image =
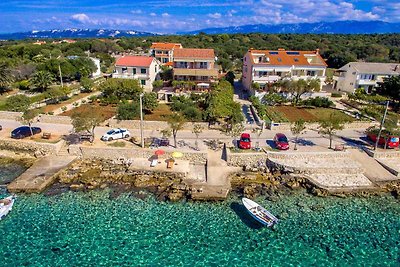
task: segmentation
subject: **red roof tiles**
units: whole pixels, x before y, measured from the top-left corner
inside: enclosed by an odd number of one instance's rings
[[[174,51],[174,58],[190,58],[209,59],[213,59],[214,61],[215,56],[214,49],[197,49],[185,48],[181,48],[183,49],[178,49]]]
[[[179,43],[152,43],[152,46],[149,48],[153,49],[170,50],[178,48],[182,48],[182,45]]]
[[[149,67],[151,64],[154,58],[153,57],[143,56],[124,56],[116,60],[115,66],[122,66],[141,67]]]
[[[255,63],[253,60],[253,64],[277,65],[290,66],[294,65],[301,66],[309,65],[316,66],[328,66],[319,54],[319,50],[313,51],[287,51],[283,49],[273,50],[255,50],[251,49],[249,51],[254,58],[258,56],[254,54],[259,54],[269,59],[263,62]],[[309,59],[314,59],[310,61]]]

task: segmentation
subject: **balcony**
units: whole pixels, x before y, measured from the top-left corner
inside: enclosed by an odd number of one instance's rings
[[[175,76],[208,76],[217,77],[218,75],[218,70],[216,69],[188,69],[174,68],[173,72]]]
[[[277,75],[270,75],[268,76],[253,76],[252,79],[254,82],[274,82],[280,79],[281,79],[281,77]]]
[[[141,74],[125,73],[113,73],[112,76],[113,78],[117,78],[134,79],[148,79],[149,77],[149,75],[147,74]]]
[[[361,79],[356,82],[360,85],[374,85],[378,82],[375,80],[371,80]]]

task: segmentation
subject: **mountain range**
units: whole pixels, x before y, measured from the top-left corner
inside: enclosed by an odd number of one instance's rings
[[[17,40],[30,38],[34,39],[53,38],[57,39],[60,38],[101,38],[116,37],[114,38],[123,37],[132,37],[153,36],[160,35],[155,33],[145,32],[130,30],[121,30],[99,29],[67,29],[63,30],[56,29],[52,30],[46,30],[25,32],[11,33],[0,34],[0,40]]]
[[[185,35],[190,35],[197,34],[202,32],[208,34],[220,34],[224,33],[228,34],[243,33],[264,33],[279,34],[292,33],[303,34],[307,33],[314,34],[371,34],[375,33],[379,34],[388,33],[400,33],[400,23],[391,23],[380,21],[338,21],[336,22],[298,23],[299,24],[276,24],[278,25],[263,24],[236,26],[217,28],[208,28],[187,32],[179,32],[176,34]],[[131,30],[90,29],[70,29],[60,30],[56,29],[54,30],[46,30],[25,32],[0,34],[0,40],[15,40],[31,38],[33,39],[50,38],[82,38],[133,37],[154,36],[161,35],[156,33],[146,32]]]

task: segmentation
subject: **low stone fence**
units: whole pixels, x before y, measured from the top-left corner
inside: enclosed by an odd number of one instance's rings
[[[0,111],[0,119],[9,120],[17,120],[21,117],[22,113],[20,112],[14,112],[4,111]]]
[[[71,124],[71,118],[67,116],[48,115],[47,115],[42,114],[37,117],[38,122],[44,123],[59,124]]]
[[[22,152],[31,154],[37,156],[42,156],[52,154],[54,155],[58,153],[65,141],[61,140],[56,143],[44,143],[27,140],[2,139],[0,139],[0,149],[5,150],[10,150],[16,152]]]
[[[107,148],[91,147],[76,145],[69,145],[69,154],[80,156],[84,158],[92,158],[113,159],[126,158],[124,159],[137,158],[149,158],[155,155],[154,154],[155,150],[149,149],[143,149],[121,148]],[[182,152],[183,156],[180,160],[187,160],[192,163],[201,164],[205,164],[207,160],[207,152],[190,151],[192,152]],[[162,158],[170,158],[172,153],[173,152],[166,151]]]
[[[114,128],[120,128],[139,129],[140,127],[140,120],[122,120],[110,119],[106,121],[102,124]],[[163,121],[148,121],[144,120],[143,123],[143,129],[146,130],[163,130],[169,127],[167,122]],[[183,131],[184,130],[192,130],[194,124],[198,124],[202,125],[204,129],[208,129],[208,123],[200,122],[193,123],[187,122],[189,123],[185,123]]]
[[[372,126],[377,126],[378,124],[379,123],[375,122],[357,121],[353,121],[355,122],[348,123],[344,125],[344,129],[356,129],[360,128],[365,129]],[[276,123],[272,122],[267,125],[268,129],[272,130],[289,131],[291,127],[291,123]],[[306,129],[310,130],[313,129],[318,129],[320,124],[316,123],[309,123],[307,124],[306,125]]]

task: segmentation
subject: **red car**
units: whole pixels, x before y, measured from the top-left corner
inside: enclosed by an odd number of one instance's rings
[[[287,138],[284,134],[280,133],[277,133],[274,138],[274,142],[276,146],[279,150],[288,150],[289,148],[289,143]]]
[[[250,134],[246,133],[242,133],[239,141],[239,148],[244,149],[250,149],[251,147],[251,141]]]
[[[385,147],[385,141],[386,143],[386,148],[395,148],[399,147],[399,137],[394,135],[390,135],[390,133],[384,130],[383,130],[379,139],[378,144],[379,145],[383,147]],[[372,142],[376,143],[378,133],[376,132],[380,130],[374,130],[367,132],[367,136]]]

